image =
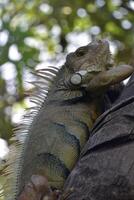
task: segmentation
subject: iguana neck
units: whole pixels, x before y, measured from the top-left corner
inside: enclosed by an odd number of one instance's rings
[[[65,64],[60,70],[54,82],[51,90],[49,94],[48,95],[48,105],[50,105],[51,107],[52,104],[56,106],[57,105],[68,105],[68,109],[70,109],[69,106],[79,104],[83,104],[88,106],[86,107],[90,107],[92,121],[94,122],[97,118],[104,110],[105,99],[105,95],[102,94],[98,96],[91,95],[91,94],[86,92],[84,89],[85,88],[75,89],[70,89],[70,88],[67,83],[68,79],[74,72],[71,68],[68,68]],[[78,106],[81,107],[81,105]]]
[[[76,101],[80,99],[81,98],[83,98],[84,90],[82,90],[79,88],[70,88],[69,84],[68,83],[69,79],[74,72],[71,68],[69,68],[65,65],[63,65],[56,77],[51,88],[51,90],[48,95],[48,101],[51,102],[56,101],[60,102],[65,101],[76,100]]]

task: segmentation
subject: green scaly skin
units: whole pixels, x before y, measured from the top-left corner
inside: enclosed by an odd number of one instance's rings
[[[64,66],[59,71],[52,85],[44,105],[43,103],[28,130],[28,134],[24,146],[24,150],[21,163],[21,168],[19,168],[18,182],[16,196],[16,200],[23,189],[24,185],[29,182],[30,179],[33,174],[37,174],[42,176],[47,177],[49,183],[52,188],[57,188],[62,189],[64,182],[77,161],[79,157],[80,153],[90,134],[90,131],[96,119],[102,112],[102,108],[104,101],[104,95],[107,88],[114,84],[118,83],[126,78],[134,71],[132,66],[125,65],[114,68],[111,64],[111,59],[108,42],[104,40],[92,41],[89,45],[81,47],[74,52],[68,55]],[[77,74],[77,77],[73,76]]]

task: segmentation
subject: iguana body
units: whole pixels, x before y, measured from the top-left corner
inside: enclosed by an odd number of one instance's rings
[[[17,168],[15,179],[16,179],[15,184],[16,190],[13,192],[14,196],[8,198],[11,200],[16,200],[23,189],[24,185],[28,182],[33,174],[38,174],[47,177],[48,181],[52,188],[62,188],[65,180],[74,166],[80,154],[81,149],[87,140],[91,129],[95,120],[102,112],[102,108],[104,101],[104,95],[105,91],[109,86],[119,82],[128,77],[133,72],[133,68],[130,66],[119,67],[118,70],[108,69],[110,61],[110,55],[108,43],[103,40],[95,41],[86,46],[80,48],[73,53],[68,55],[65,65],[60,69],[55,78],[45,101],[41,101],[41,105],[33,119],[31,124],[26,129],[28,135],[25,141],[24,146],[19,164]],[[45,74],[47,74],[47,79],[50,78],[46,70],[41,70],[37,72],[37,76],[42,76],[44,80],[46,78]],[[53,74],[56,69],[54,68],[47,70]],[[41,94],[37,103],[38,104],[39,100],[44,96]]]

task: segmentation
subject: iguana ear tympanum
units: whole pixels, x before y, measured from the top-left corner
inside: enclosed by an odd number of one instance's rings
[[[106,91],[110,86],[120,82],[132,74],[134,68],[128,65],[123,65],[116,67],[111,65],[111,57],[109,49],[109,43],[105,40],[98,40],[90,43],[89,45],[78,48],[75,52],[71,53],[67,56],[66,61],[60,70],[55,67],[49,67],[41,70],[37,70],[36,75],[38,78],[34,85],[38,87],[37,91],[38,95],[33,96],[33,99],[36,103],[36,107],[31,109],[24,118],[24,123],[19,126],[17,133],[27,135],[23,144],[17,144],[19,151],[17,160],[13,161],[14,167],[11,171],[13,179],[11,179],[11,192],[6,192],[7,200],[17,200],[25,185],[29,182],[32,175],[40,175],[47,178],[51,188],[61,189],[66,179],[76,162],[84,145],[88,138],[93,124],[97,117],[101,114],[104,101],[104,95]]]

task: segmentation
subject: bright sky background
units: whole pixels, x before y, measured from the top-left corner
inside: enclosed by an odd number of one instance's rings
[[[1,159],[5,157],[9,151],[6,141],[0,138],[0,162],[1,160]]]

